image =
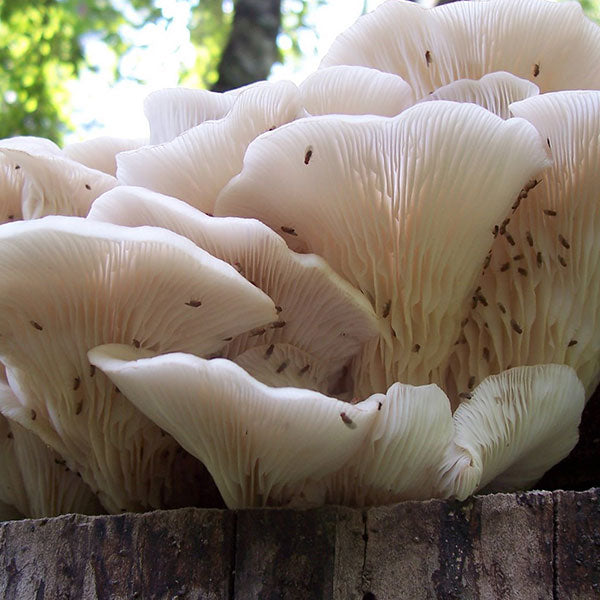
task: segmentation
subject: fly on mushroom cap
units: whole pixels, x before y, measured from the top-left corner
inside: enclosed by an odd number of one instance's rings
[[[14,150],[0,147],[0,154],[21,167],[24,179],[21,201],[23,218],[33,219],[52,214],[59,215],[85,216],[91,204],[99,195],[117,185],[116,178],[61,156],[34,154],[19,150]]]
[[[367,435],[377,411],[377,402],[365,403],[359,408],[312,391],[293,388],[272,388],[256,381],[242,369],[230,361],[219,359],[209,361],[190,355],[176,353],[136,360],[136,351],[126,346],[110,344],[93,349],[88,354],[90,361],[104,371],[138,408],[177,439],[184,448],[204,463],[214,479],[228,507],[235,508],[293,503],[302,492],[307,477],[321,478],[337,469],[357,450]]]
[[[597,300],[600,296],[600,248],[597,242],[600,220],[597,204],[600,185],[600,140],[600,91],[565,91],[541,95],[513,104],[510,108],[516,116],[529,120],[538,130],[543,139],[552,139],[553,163],[535,175],[518,196],[523,197],[517,209],[512,213],[507,227],[517,244],[513,247],[500,235],[493,241],[491,263],[477,283],[489,304],[488,308],[478,305],[473,309],[464,331],[466,344],[457,347],[449,361],[449,392],[464,390],[469,377],[474,375],[479,382],[486,376],[511,366],[553,363],[573,366],[582,381],[589,398],[600,377],[600,336]],[[490,361],[481,360],[483,346],[489,348]],[[500,265],[513,261],[513,268],[503,273]],[[515,264],[513,256],[522,254],[523,258]],[[554,212],[556,216],[548,217],[543,210]],[[516,272],[517,263],[525,272]],[[505,312],[495,309],[501,304]]]
[[[290,82],[283,81],[275,83],[264,82],[250,87],[241,93],[228,114],[218,121],[207,121],[185,132],[170,142],[119,154],[117,158],[119,182],[129,185],[138,185],[179,198],[206,212],[212,213],[217,194],[230,179],[241,170],[244,153],[249,143],[260,134],[304,115],[298,88]]]
[[[253,347],[280,343],[297,347],[298,351],[308,353],[315,368],[311,374],[321,373],[317,380],[323,384],[338,380],[342,369],[359,351],[363,344],[380,334],[380,322],[367,300],[317,256],[296,254],[289,249],[282,238],[265,225],[253,219],[227,218],[212,218],[181,201],[140,188],[118,186],[94,202],[88,218],[131,226],[147,224],[164,227],[187,237],[214,256],[234,265],[249,280],[272,298],[279,313],[277,319],[253,332],[244,333],[230,340],[220,352],[221,357],[233,358]],[[259,353],[246,355],[246,367],[250,356],[254,356],[257,361],[252,373],[266,372],[267,366]],[[280,379],[290,385],[289,371]],[[320,391],[329,392],[326,384]]]
[[[150,421],[141,415],[103,375],[89,366],[86,350],[101,343],[117,341],[137,345],[146,353],[175,350],[206,354],[221,348],[223,338],[277,319],[274,305],[266,295],[243,279],[232,267],[211,256],[186,239],[162,228],[130,228],[66,217],[48,217],[44,219],[7,224],[0,228],[0,356],[19,402],[2,412],[37,434],[76,467],[109,511],[160,505],[161,488],[168,483],[170,462],[176,444]],[[190,297],[203,300],[198,309],[188,305]],[[159,457],[167,450],[167,459],[159,461]]]
[[[395,75],[364,67],[342,65],[316,71],[307,77],[299,86],[302,102],[307,111],[312,115],[335,114],[372,114],[384,116],[394,116],[415,103],[414,93],[408,84],[401,78]]]
[[[241,88],[222,93],[199,89],[189,89],[180,87],[157,90],[148,95],[144,101],[144,112],[149,123],[151,144],[159,144],[171,141],[184,132],[206,121],[221,119],[227,114],[233,105],[237,96],[246,88]]]
[[[477,490],[486,488],[492,491],[511,491],[531,487],[551,467],[568,455],[578,441],[578,427],[585,401],[583,387],[572,368],[564,365],[538,365],[525,367],[517,367],[487,378],[473,391],[471,399],[461,404],[454,414],[455,436],[453,445],[449,447],[444,472],[440,481],[440,492],[445,496],[454,496],[462,500]]]
[[[419,99],[439,87],[459,79],[477,79],[487,73],[504,70],[536,83],[543,92],[565,89],[597,89],[600,85],[600,29],[584,17],[581,6],[575,2],[555,3],[544,0],[491,0],[485,1],[456,2],[428,9],[411,2],[385,2],[374,11],[359,18],[354,25],[338,36],[321,62],[321,67],[340,65],[360,65],[398,74],[410,84]]]
[[[66,145],[63,150],[63,156],[82,164],[88,167],[112,176],[116,176],[117,167],[116,162],[116,155],[121,152],[136,149],[148,142],[141,139],[131,139],[106,136],[102,136],[81,142],[77,142]]]
[[[263,383],[272,387],[294,387],[317,391],[325,392],[333,387],[336,382],[331,380],[331,372],[328,364],[289,344],[279,343],[253,347],[236,356],[233,360],[254,378]]]
[[[0,500],[15,507],[24,517],[35,518],[53,516],[68,513],[99,514],[104,512],[98,500],[92,493],[88,486],[78,477],[76,473],[65,467],[65,462],[34,434],[14,422],[0,415]],[[0,394],[2,405],[19,402],[8,385],[0,379]]]
[[[424,97],[421,101],[429,101],[444,100],[476,103],[504,119],[509,119],[510,115],[509,104],[539,94],[539,89],[535,84],[506,72],[496,72],[485,75],[478,80],[462,79],[438,88],[432,93]]]
[[[292,224],[296,235],[284,235],[291,249],[317,253],[367,297],[378,315],[385,320],[387,332],[379,341],[367,345],[357,367],[359,386],[355,393],[365,396],[399,381],[414,384],[429,383],[431,373],[449,353],[459,334],[459,325],[469,309],[466,305],[490,242],[490,231],[509,208],[521,187],[548,162],[545,146],[534,127],[519,118],[505,121],[476,105],[440,102],[415,105],[394,118],[324,116],[301,119],[252,142],[247,151],[242,172],[220,193],[215,214],[256,217],[278,231],[282,223]],[[308,169],[304,163],[304,150],[311,145],[314,152]]]

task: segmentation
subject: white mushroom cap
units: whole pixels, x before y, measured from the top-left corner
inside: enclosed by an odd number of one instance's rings
[[[380,334],[380,322],[367,300],[317,256],[296,254],[289,249],[283,239],[265,225],[253,219],[210,217],[181,201],[141,188],[119,186],[105,194],[94,203],[88,218],[131,226],[146,225],[162,226],[187,237],[214,256],[235,266],[236,270],[271,297],[277,307],[278,318],[272,323],[235,337],[218,354],[232,359],[254,347],[284,344],[297,347],[288,358],[294,362],[306,353],[306,362],[299,366],[303,378],[290,380],[292,369],[280,374],[281,385],[295,385],[312,388],[317,380],[324,385],[319,391],[327,392],[327,382],[339,378],[340,370],[359,352],[362,345]],[[273,365],[275,370],[288,359],[283,354],[283,347],[264,358],[266,350],[245,355],[244,364],[261,381],[260,373],[266,373]],[[250,356],[258,362],[253,366],[249,364]],[[276,385],[270,376],[267,383]]]
[[[505,121],[476,105],[439,102],[418,104],[394,118],[322,116],[299,120],[256,140],[248,147],[242,172],[220,193],[215,213],[259,218],[284,237],[292,249],[318,254],[368,298],[376,312],[389,323],[387,336],[365,348],[362,363],[358,367],[358,396],[385,389],[398,380],[412,384],[430,383],[431,373],[449,353],[458,336],[460,323],[468,310],[467,303],[491,240],[490,231],[508,209],[521,186],[548,162],[546,148],[535,128],[521,118]]]
[[[213,92],[207,90],[179,88],[168,88],[155,91],[148,95],[144,102],[144,111],[150,127],[150,144],[159,144],[171,141],[184,132],[208,120],[217,120],[222,118],[229,112],[241,90],[234,90],[225,93]]]
[[[443,494],[461,499],[480,489],[511,491],[531,487],[552,466],[568,455],[578,441],[578,427],[585,402],[584,388],[572,368],[564,365],[540,365],[527,367],[517,367],[487,378],[473,391],[472,397],[461,404],[454,414],[455,431],[454,444],[449,448],[441,490]]]
[[[142,139],[132,139],[107,136],[102,136],[80,142],[76,142],[66,145],[63,150],[63,156],[82,164],[88,167],[102,172],[112,176],[116,176],[117,167],[116,160],[116,154],[122,152],[137,149],[148,142]]]
[[[61,155],[61,150],[57,145],[49,140],[32,136],[19,136],[0,140],[0,223],[23,220],[22,201],[23,188],[25,181],[24,170],[18,158],[19,152],[13,155],[9,152],[5,154],[1,152],[2,149],[15,150],[33,155],[47,156],[52,155]]]
[[[390,1],[381,5],[373,12],[363,16],[336,39],[320,64],[322,68],[341,64],[366,66],[399,75],[410,84],[419,99],[440,87],[458,79],[476,79],[495,71],[507,71],[536,83],[543,92],[565,89],[595,89],[600,87],[600,29],[584,16],[580,5],[576,2],[555,3],[544,0],[492,0],[488,1],[456,2],[427,10],[413,2]]]
[[[48,139],[34,136],[16,136],[14,137],[0,139],[0,148],[5,149],[19,150],[29,154],[46,156],[51,155],[61,155],[61,150],[55,143]]]
[[[72,471],[66,467],[64,460],[34,434],[14,422],[0,415],[0,500],[16,508],[22,516],[33,518],[52,516],[68,513],[97,514],[104,512],[98,500],[92,493],[88,486]],[[17,402],[8,384],[0,381],[0,395],[3,405]]]
[[[223,339],[277,319],[273,303],[266,295],[243,279],[232,267],[207,254],[189,240],[160,228],[130,228],[66,217],[49,217],[45,219],[6,224],[0,228],[0,356],[6,367],[9,382],[19,402],[1,411],[37,434],[77,469],[110,512],[159,505],[163,486],[167,485],[175,443],[139,412],[87,361],[87,349],[106,342],[130,343],[151,353],[177,350],[207,355],[224,345]]]
[[[463,331],[463,344],[457,346],[449,363],[450,375],[446,388],[452,393],[462,393],[491,373],[497,373],[511,366],[553,363],[571,365],[576,371],[590,396],[600,377],[600,330],[598,324],[600,289],[600,263],[598,193],[600,186],[600,91],[566,91],[541,95],[513,104],[510,109],[517,115],[531,121],[551,147],[554,162],[536,175],[515,198],[513,208],[496,224],[500,226],[484,271],[475,285],[480,302],[475,302]]]
[[[395,383],[386,394],[376,394],[354,406],[309,390],[293,388],[272,388],[258,382],[236,365],[223,359],[207,360],[179,353],[146,358],[130,346],[112,344],[96,347],[88,353],[90,361],[104,371],[132,402],[206,465],[230,508],[266,505],[299,505],[325,501],[358,505],[393,502],[402,499],[452,495],[462,499],[486,485],[506,491],[530,485],[574,447],[584,401],[583,389],[572,369],[561,365],[520,367],[486,379],[452,417],[448,397],[435,385],[416,388]]]
[[[53,214],[80,216],[86,215],[93,200],[103,193],[118,184],[114,177],[87,167],[77,162],[55,155],[38,155],[19,150],[13,150],[0,147],[0,154],[13,165],[18,165],[23,171],[23,184],[21,196],[22,215],[24,219],[33,219]]]
[[[177,353],[136,360],[136,351],[124,345],[105,345],[91,350],[88,355],[91,362],[103,370],[140,410],[176,438],[183,447],[207,466],[229,508],[237,508],[287,502],[300,493],[307,477],[320,478],[339,468],[358,448],[367,434],[377,411],[377,403],[366,404],[359,408],[312,391],[293,388],[272,388],[256,381],[242,369],[230,361],[218,359],[208,361],[194,356]]]
[[[335,114],[370,114],[393,117],[415,103],[414,93],[408,84],[399,76],[364,67],[342,65],[318,70],[307,77],[299,86],[302,102],[307,111],[312,115]]]
[[[441,87],[421,100],[426,101],[446,100],[460,102],[469,102],[477,104],[483,107],[504,119],[508,119],[511,115],[509,105],[514,102],[539,94],[539,88],[528,80],[520,78],[506,72],[496,72],[485,75],[480,80],[462,79]]]
[[[21,166],[0,153],[0,223],[11,222],[23,219],[22,213],[21,200],[24,181],[23,174]]]
[[[176,197],[206,212],[211,212],[217,195],[226,183],[241,170],[243,157],[249,143],[260,134],[304,115],[298,88],[289,81],[275,83],[265,82],[251,86],[241,93],[229,113],[222,120],[205,122],[185,132],[170,142],[119,154],[117,158],[119,181],[124,184],[141,186]]]
[[[379,409],[374,424],[360,449],[348,462],[346,466],[323,482],[327,490],[325,496],[328,503],[359,506],[388,504],[409,499],[427,499],[436,495],[438,478],[445,455],[453,439],[454,432],[449,399],[437,385],[431,385],[416,387],[395,382],[385,394],[375,394],[364,402],[377,401]]]

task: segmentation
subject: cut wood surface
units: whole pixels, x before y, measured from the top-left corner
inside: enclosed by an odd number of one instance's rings
[[[0,597],[6,600],[42,599],[190,599],[338,599],[342,600],[511,598],[516,599],[600,598],[600,488],[581,492],[536,492],[479,496],[461,503],[449,501],[404,502],[393,506],[360,510],[332,507],[302,511],[276,509],[231,511],[193,508],[138,514],[90,517],[70,515],[49,519],[13,521],[0,524]]]

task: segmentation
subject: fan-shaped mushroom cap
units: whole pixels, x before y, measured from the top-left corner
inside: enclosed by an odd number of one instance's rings
[[[72,143],[65,146],[63,150],[63,155],[72,160],[91,168],[116,177],[117,166],[116,161],[116,156],[119,152],[137,149],[147,143],[146,140],[121,138],[106,136],[103,136],[84,141]]]
[[[206,212],[211,212],[218,193],[229,180],[241,170],[243,157],[249,143],[258,135],[304,115],[298,88],[289,81],[274,83],[265,82],[250,87],[240,94],[230,112],[222,120],[205,122],[185,132],[170,142],[119,154],[117,158],[118,168],[118,178],[122,184],[141,186],[176,197]]]
[[[32,155],[58,155],[62,152],[57,145],[47,139],[30,136],[19,136],[0,140],[0,223],[23,220],[22,201],[23,186],[25,182],[24,175],[24,170],[19,159],[19,152],[26,152]],[[14,154],[1,152],[2,149],[19,151]]]
[[[568,455],[578,441],[578,428],[585,401],[584,389],[572,368],[564,365],[540,365],[527,367],[517,367],[487,378],[473,391],[471,398],[462,403],[454,414],[455,431],[454,444],[449,448],[441,489],[444,494],[462,499],[479,489],[510,491],[529,488],[552,466]]]
[[[507,211],[521,186],[547,163],[545,147],[534,127],[520,118],[505,121],[476,105],[441,102],[418,104],[394,118],[325,116],[299,120],[256,140],[248,147],[242,172],[219,195],[216,213],[257,217],[282,235],[293,249],[318,254],[365,295],[388,325],[386,337],[366,346],[359,364],[356,395],[366,396],[374,391],[385,390],[397,380],[413,384],[430,383],[431,373],[448,354],[459,333],[459,325],[468,310],[466,304],[490,244],[492,227]]]
[[[168,88],[155,91],[148,95],[144,102],[144,111],[150,127],[150,144],[159,144],[171,141],[184,132],[208,120],[217,120],[223,118],[232,107],[237,96],[244,88],[233,90],[225,93],[213,92],[207,90],[180,88]]]
[[[339,468],[358,448],[366,436],[377,411],[377,403],[365,403],[359,408],[312,391],[294,388],[271,388],[255,380],[242,369],[230,361],[218,359],[208,361],[194,356],[177,353],[136,360],[136,351],[127,346],[110,344],[93,349],[88,354],[90,361],[105,372],[139,409],[176,438],[183,447],[205,464],[212,475],[228,507],[235,508],[290,502],[300,493],[307,477],[320,478]]]
[[[332,270],[319,256],[297,254],[289,250],[284,240],[265,225],[253,219],[210,217],[181,201],[141,188],[120,186],[105,194],[94,203],[88,218],[131,226],[146,225],[162,226],[187,237],[214,256],[234,265],[238,272],[270,296],[278,309],[278,319],[272,323],[235,337],[218,354],[232,359],[256,346],[266,348],[245,355],[244,363],[258,379],[273,369],[283,383],[313,388],[317,381],[326,386],[319,391],[326,392],[328,383],[359,352],[362,345],[380,334],[380,323],[368,301],[355,289]],[[303,361],[291,380],[292,368],[277,373],[278,368],[287,361]],[[278,351],[265,354],[272,343]],[[275,385],[273,378],[269,375],[268,384]],[[250,365],[251,357],[257,362]]]
[[[359,506],[389,504],[408,499],[427,499],[436,495],[438,478],[446,452],[452,441],[454,433],[449,399],[437,385],[431,385],[416,387],[395,382],[385,394],[374,394],[366,402],[377,401],[379,409],[374,424],[358,452],[347,462],[346,466],[322,482],[327,490],[325,496],[327,503]]]
[[[129,403],[115,387],[87,361],[87,350],[106,341],[128,343],[152,353],[174,350],[205,354],[218,350],[225,342],[221,339],[275,320],[277,314],[269,297],[243,279],[232,267],[211,256],[186,239],[162,228],[130,228],[66,217],[49,217],[39,220],[5,224],[0,231],[0,355],[18,402],[1,408],[3,413],[37,434],[78,470],[109,511],[159,505],[176,444]]]
[[[299,86],[303,105],[311,115],[335,114],[369,114],[393,117],[415,103],[414,93],[408,84],[401,78],[395,75],[364,67],[342,65],[318,70],[310,75]]]
[[[0,500],[15,507],[22,516],[33,518],[52,516],[68,513],[99,514],[104,512],[98,500],[84,482],[67,467],[64,460],[34,434],[16,423],[0,415]],[[8,401],[17,401],[7,383],[0,380],[0,394],[1,398],[13,397]]]
[[[85,216],[94,198],[118,184],[114,177],[87,167],[77,162],[55,155],[38,155],[19,150],[14,150],[0,147],[0,154],[14,165],[18,165],[23,171],[23,184],[21,196],[22,214],[24,219],[33,219],[48,215],[62,215]]]
[[[498,233],[483,272],[476,284],[478,301],[474,303],[463,331],[463,344],[457,346],[450,362],[449,392],[463,393],[490,373],[497,373],[511,366],[553,363],[571,365],[577,372],[589,396],[600,378],[600,329],[598,324],[600,289],[600,247],[597,240],[600,223],[598,200],[600,185],[600,91],[572,91],[544,94],[511,105],[513,113],[531,121],[551,147],[554,161],[530,181],[515,199],[512,210],[499,223]]]
[[[0,224],[20,220],[23,218],[22,213],[21,198],[24,181],[21,166],[0,153]]]
[[[508,119],[511,115],[509,105],[514,102],[539,94],[539,89],[535,84],[506,72],[497,72],[484,75],[480,80],[462,79],[441,87],[422,99],[424,101],[446,100],[460,102],[469,102],[477,104],[483,107],[504,119]]]
[[[354,25],[338,36],[321,62],[321,67],[340,65],[361,65],[400,75],[414,90],[417,98],[423,97],[438,88],[458,79],[478,79],[487,73],[504,70],[536,83],[542,92],[564,89],[595,89],[600,87],[600,29],[584,16],[578,2],[555,3],[544,0],[491,0],[487,1],[455,2],[427,10],[413,2],[390,1],[381,5],[374,11],[359,18]]]

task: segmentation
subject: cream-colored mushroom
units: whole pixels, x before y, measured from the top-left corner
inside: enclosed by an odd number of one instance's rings
[[[74,142],[66,145],[63,150],[63,156],[82,164],[89,168],[102,172],[115,177],[117,172],[116,155],[121,152],[126,151],[133,150],[145,145],[148,141],[141,139],[135,139],[121,138],[109,136],[103,136],[79,142]]]
[[[53,447],[98,495],[109,512],[161,506],[161,496],[168,492],[170,468],[177,444],[137,410],[87,359],[86,351],[102,342],[125,342],[150,353],[180,350],[203,355],[216,351],[226,343],[224,339],[277,319],[272,301],[227,264],[207,254],[190,241],[167,230],[147,227],[130,228],[69,217],[49,217],[4,225],[0,229],[0,359],[5,364],[8,380],[16,398],[3,402],[2,412],[39,436],[46,443]]]
[[[539,94],[539,89],[535,84],[506,72],[496,72],[485,75],[478,80],[462,79],[440,87],[420,101],[429,101],[446,100],[460,102],[469,102],[477,104],[505,119],[512,117],[509,107],[511,103]]]
[[[0,153],[8,163],[22,170],[23,181],[21,193],[21,211],[24,219],[34,219],[49,215],[62,215],[85,216],[94,199],[117,184],[114,177],[58,155],[42,155],[0,147]]]
[[[534,175],[514,199],[512,207],[495,225],[495,239],[478,280],[474,285],[470,311],[458,344],[449,360],[446,387],[455,402],[488,374],[497,373],[511,366],[553,363],[571,365],[577,372],[589,397],[600,379],[600,331],[598,327],[598,300],[600,296],[600,248],[597,242],[600,219],[597,205],[600,186],[600,91],[567,91],[540,95],[511,105],[513,113],[532,122],[552,151],[553,163]]]
[[[180,88],[168,88],[155,91],[148,95],[144,102],[144,112],[149,123],[151,144],[160,144],[171,141],[184,132],[206,121],[221,119],[227,114],[233,105],[237,96],[245,87],[224,93],[212,92],[207,90]]]
[[[573,369],[565,365],[539,365],[514,368],[486,378],[459,407],[453,415],[455,430],[454,443],[449,447],[440,484],[443,495],[464,499],[476,490],[486,488],[491,491],[511,491],[529,488],[538,481],[547,470],[568,455],[578,441],[578,427],[585,402],[584,389]]]
[[[124,184],[142,186],[155,191],[174,196],[208,213],[212,212],[216,196],[227,182],[240,171],[244,154],[249,143],[261,134],[304,115],[298,88],[290,82],[264,83],[251,86],[238,96],[232,108],[226,116],[216,121],[207,121],[185,132],[170,142],[119,154],[117,158],[119,181]]]
[[[12,506],[24,517],[36,518],[52,516],[68,513],[99,514],[104,512],[98,500],[78,475],[67,467],[64,459],[54,452],[34,434],[0,414],[0,501]],[[7,382],[0,380],[0,398],[14,396]]]
[[[317,253],[366,296],[386,325],[386,332],[376,341],[367,345],[355,363],[356,395],[364,397],[375,391],[384,391],[397,380],[415,385],[431,382],[459,335],[461,321],[466,317],[474,284],[492,240],[491,229],[507,211],[523,185],[548,162],[547,149],[534,127],[522,119],[503,120],[477,105],[440,102],[415,105],[394,118],[325,116],[299,120],[254,141],[247,150],[242,172],[220,193],[215,214],[257,217],[284,237],[293,250]]]
[[[600,29],[584,16],[580,4],[576,2],[555,3],[544,0],[501,0],[456,2],[428,9],[413,2],[396,0],[383,3],[374,11],[359,18],[355,24],[338,36],[321,62],[321,67],[340,65],[360,65],[399,75],[414,89],[417,98],[421,98],[440,87],[459,79],[478,79],[487,73],[505,71],[534,82],[544,92],[566,89],[600,89]]]
[[[369,114],[393,117],[415,103],[414,93],[408,84],[398,76],[365,67],[341,65],[318,70],[307,77],[299,86],[302,102],[307,111],[312,115],[335,114]]]
[[[271,388],[255,380],[240,367],[229,361],[221,359],[206,360],[191,355],[176,353],[144,359],[131,347],[111,344],[98,347],[89,352],[90,362],[106,373],[140,410],[176,438],[185,449],[204,463],[212,475],[228,507],[237,508],[291,503],[301,493],[307,478],[320,478],[337,469],[357,450],[367,434],[377,412],[377,402],[365,403],[359,408],[313,391],[294,388]]]
[[[368,341],[378,336],[381,324],[367,300],[361,294],[338,275],[320,257],[293,253],[282,238],[265,225],[253,219],[210,217],[181,201],[141,188],[120,186],[105,194],[94,203],[88,218],[130,226],[151,225],[164,227],[187,237],[214,256],[234,266],[238,272],[272,298],[277,308],[278,318],[271,323],[234,337],[219,352],[220,356],[233,359],[244,353],[244,365],[261,380],[260,373],[267,375],[270,386],[280,379],[281,384],[313,388],[326,393],[335,387],[343,369]],[[292,366],[298,361],[304,361],[294,372],[292,380]],[[251,348],[265,346],[259,351],[247,353]]]

